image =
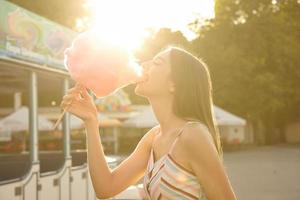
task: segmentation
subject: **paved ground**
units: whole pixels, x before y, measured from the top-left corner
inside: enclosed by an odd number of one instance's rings
[[[278,145],[276,146],[272,146],[256,147],[245,150],[241,150],[232,152],[226,152],[224,156],[224,161],[227,172],[235,192],[239,200],[300,200],[300,146],[284,145]]]

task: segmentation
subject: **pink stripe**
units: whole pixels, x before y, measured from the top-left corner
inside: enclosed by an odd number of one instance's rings
[[[159,187],[159,183],[158,181],[156,185],[155,183],[151,189],[150,194],[151,192],[151,197],[156,197],[154,196],[160,194]]]
[[[191,171],[187,169],[174,160],[170,154],[168,154],[168,159],[169,157],[171,161],[179,168],[193,176],[195,176],[195,174]]]
[[[163,178],[161,179],[162,183],[163,183],[172,190],[176,193],[176,191],[181,193],[181,194],[189,197],[193,199],[197,199],[195,200],[199,199],[196,197],[199,195],[194,195],[187,192],[179,188],[174,186],[170,183],[169,183],[165,180]]]
[[[173,183],[172,184],[177,186],[178,187],[188,189],[192,194],[197,195],[199,191],[199,187],[200,188],[198,183],[194,184],[196,183],[193,181],[183,182],[178,180],[178,175],[174,174],[173,175],[171,170],[170,172],[167,167],[166,170],[164,170],[166,176],[164,176],[166,180],[168,180],[169,183]]]

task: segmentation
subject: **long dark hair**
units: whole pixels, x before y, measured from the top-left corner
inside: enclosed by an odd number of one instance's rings
[[[175,115],[183,119],[199,121],[207,126],[208,129],[214,140],[215,145],[220,157],[222,158],[222,150],[219,131],[216,122],[213,107],[212,91],[212,87],[210,75],[209,71],[206,65],[203,61],[187,51],[181,48],[172,46],[165,48],[165,51],[169,51],[171,67],[171,77],[175,85],[174,99],[173,110]]]

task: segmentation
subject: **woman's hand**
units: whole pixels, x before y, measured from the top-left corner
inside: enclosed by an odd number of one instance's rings
[[[66,109],[66,111],[71,113],[83,120],[85,123],[92,122],[97,122],[97,109],[92,98],[88,93],[87,89],[82,86],[78,84],[77,83],[75,87],[70,89],[67,94],[63,97],[63,100],[61,104],[61,108]]]

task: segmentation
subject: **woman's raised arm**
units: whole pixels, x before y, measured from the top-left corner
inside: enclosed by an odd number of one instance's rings
[[[136,183],[144,174],[147,166],[147,162],[149,157],[152,139],[155,128],[151,129],[141,140],[137,146],[134,152],[116,168],[112,170],[110,170],[105,160],[104,154],[98,127],[96,122],[86,122],[87,139],[88,159],[88,165],[94,188],[98,198],[108,198],[116,195],[124,190],[131,185]]]
[[[77,116],[83,120],[86,128],[87,142],[88,165],[94,189],[98,198],[109,198],[119,193],[131,185],[135,183],[143,176],[147,166],[147,162],[150,154],[150,150],[153,137],[156,127],[150,130],[141,140],[133,153],[116,168],[112,170],[109,168],[106,162],[99,132],[97,114],[97,110],[92,99],[89,95],[85,88],[82,88],[78,85],[70,90],[68,94],[64,96],[61,106],[71,113]]]

